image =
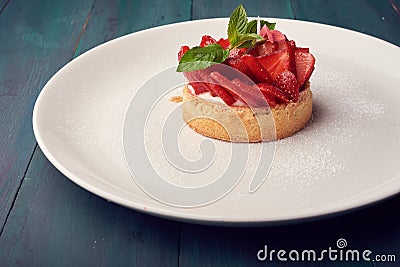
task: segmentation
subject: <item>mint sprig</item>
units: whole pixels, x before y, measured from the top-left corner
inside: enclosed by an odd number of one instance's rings
[[[204,47],[195,47],[188,50],[182,57],[177,68],[177,72],[188,72],[207,68],[214,64],[223,63],[229,55],[230,51],[237,48],[250,48],[261,42],[265,42],[265,39],[257,33],[257,21],[255,20],[248,22],[247,14],[243,6],[239,5],[232,13],[229,20],[227,33],[230,46],[228,49],[224,49],[217,43],[208,45]],[[265,25],[272,31],[275,27],[275,23],[270,23],[267,21],[261,20],[261,27]]]
[[[230,17],[230,19],[228,25],[228,31],[227,31],[229,42],[230,40],[231,48],[236,47],[243,37],[247,32],[247,27],[248,21],[246,12],[243,6],[239,5],[233,12]]]
[[[257,33],[257,20],[251,20],[247,25],[247,32],[250,33]],[[270,30],[274,30],[275,28],[276,23],[271,23],[267,21],[263,20],[260,20],[260,23],[261,29],[264,25],[268,25],[267,26]]]
[[[225,61],[229,54],[229,49],[224,49],[218,44],[211,44],[204,47],[195,47],[187,51],[182,57],[179,63],[177,70],[179,72],[187,72],[197,70],[204,69],[214,64],[221,63]]]

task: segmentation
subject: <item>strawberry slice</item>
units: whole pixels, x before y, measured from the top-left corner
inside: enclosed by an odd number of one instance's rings
[[[201,40],[200,47],[204,47],[210,44],[212,44],[216,43],[216,40],[212,37],[208,35],[204,35]]]
[[[277,43],[265,42],[265,43],[258,45],[254,48],[258,56],[262,56],[265,55],[270,54],[277,50]]]
[[[267,69],[259,63],[258,59],[251,55],[245,54],[247,55],[242,56],[241,59],[247,66],[248,67],[255,78],[256,79],[251,79],[255,82],[266,83],[271,83],[272,81],[271,75]]]
[[[295,53],[296,71],[297,80],[301,89],[304,85],[309,79],[314,69],[315,59],[311,53],[305,52],[304,51],[306,50],[300,49],[296,49]]]
[[[245,64],[241,58],[228,58],[225,62],[225,63],[241,72],[242,73],[247,76],[252,80],[255,80],[255,77],[249,67]]]
[[[196,94],[197,95],[208,91],[213,97],[218,96],[228,105],[232,105],[236,101],[234,97],[227,91],[222,87],[215,83],[210,77],[210,72],[205,70],[194,71],[185,73],[193,88]]]
[[[190,72],[184,72],[185,77],[187,78],[190,84],[193,88],[195,92],[196,95],[209,91],[207,84],[203,82],[200,76],[201,75],[200,71],[194,71]]]
[[[229,40],[228,39],[220,38],[221,39],[216,42],[220,45],[221,45],[222,48],[225,49],[229,48],[230,44]]]
[[[296,47],[295,52],[298,51],[304,52],[305,53],[309,53],[309,48]]]
[[[299,97],[299,85],[296,78],[295,74],[287,70],[285,70],[277,76],[276,81],[275,79],[275,84],[288,98],[290,100],[297,102]]]
[[[232,49],[229,53],[228,59],[229,58],[239,58],[243,55],[245,54],[246,50],[245,48],[240,49],[234,48],[236,49]]]
[[[251,107],[257,107],[262,106],[262,103],[265,102],[263,95],[260,93],[258,88],[244,83],[238,79],[230,80],[218,72],[213,72],[209,75],[215,82],[217,84],[225,88],[229,93],[245,103]]]
[[[230,106],[236,102],[236,99],[223,87],[217,84],[212,83],[208,83],[208,85],[213,92],[223,100],[226,104]]]
[[[288,41],[282,44],[280,48],[282,50],[270,54],[258,57],[257,59],[261,66],[263,66],[269,73],[273,80],[275,80],[279,74],[286,70],[296,73],[296,64],[295,59],[294,48],[291,43]]]
[[[189,46],[181,46],[180,51],[178,53],[178,61],[180,61],[183,55],[190,49]]]
[[[240,80],[241,79],[235,78],[237,79],[232,80],[232,83],[236,86],[234,87],[235,93],[239,96],[236,96],[249,106],[252,107],[265,107],[267,103],[265,97],[257,86],[253,84],[251,85],[247,84]]]
[[[258,87],[264,95],[268,101],[268,103],[270,103],[269,99],[273,99],[273,102],[276,103],[288,103],[289,101],[288,97],[278,88],[275,86],[271,84],[264,83],[261,83],[257,84]]]
[[[290,70],[290,53],[286,50],[284,50],[279,52],[275,52],[271,54],[263,56],[257,58],[258,63],[269,73],[273,80],[275,80],[279,74],[287,70]]]

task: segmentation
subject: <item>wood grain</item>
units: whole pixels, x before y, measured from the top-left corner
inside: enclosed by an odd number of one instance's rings
[[[36,144],[33,134],[31,121],[33,107],[37,96],[41,89],[54,72],[71,59],[73,48],[81,30],[85,18],[92,6],[93,1],[84,1],[78,6],[63,2],[55,5],[46,0],[30,1],[12,0],[0,16],[0,113],[0,230],[4,224],[32,155]]]
[[[400,16],[394,10],[389,1],[360,0],[344,1],[339,1],[331,0],[327,1],[311,0],[305,0],[297,1],[293,0],[292,3],[296,19],[311,21],[338,26],[354,30],[374,36],[398,45],[400,45]],[[345,41],[351,42],[350,39]],[[311,5],[313,8],[309,8]]]
[[[294,14],[292,10],[291,2],[288,0],[280,0],[282,1],[271,0],[240,1],[237,0],[233,1],[217,1],[197,0],[193,0],[192,15],[193,19],[199,19],[221,17],[229,17],[233,11],[239,4],[243,4],[249,17],[252,16],[254,17],[259,16],[265,17],[288,18],[293,18]]]

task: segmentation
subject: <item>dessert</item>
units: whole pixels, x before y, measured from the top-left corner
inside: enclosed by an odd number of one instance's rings
[[[178,54],[179,63],[177,71],[183,72],[189,83],[183,89],[183,118],[189,127],[201,134],[210,137],[227,141],[238,142],[251,142],[268,141],[285,138],[302,129],[310,120],[312,113],[312,96],[309,79],[314,69],[315,59],[308,48],[297,47],[295,41],[288,39],[283,33],[274,29],[276,24],[258,19],[249,22],[244,8],[240,5],[232,14],[228,26],[228,38],[215,39],[207,34],[203,36],[199,46],[191,48],[187,46],[182,46]]]

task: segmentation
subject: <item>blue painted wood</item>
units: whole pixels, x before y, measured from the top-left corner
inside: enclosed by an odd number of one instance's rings
[[[45,0],[29,1],[14,0],[9,3],[0,16],[0,143],[0,231],[4,224],[28,165],[36,144],[33,134],[31,121],[34,102],[40,90],[55,71],[71,59],[74,47],[86,17],[93,4],[92,0],[82,1],[79,6],[64,2],[54,5]]]
[[[218,17],[229,17],[232,12],[239,4],[243,4],[247,12],[248,16],[255,16],[285,18],[293,18],[294,16],[290,0],[283,0],[279,1],[275,0],[265,0],[243,1],[236,0],[234,1],[218,1],[198,0],[194,0],[193,3],[192,13],[193,19],[213,18]]]
[[[187,1],[174,1],[170,3],[161,3],[157,0],[141,1],[128,1],[124,0],[118,1],[112,1],[103,0],[97,1],[76,52],[75,56],[80,54],[97,45],[118,37],[141,30],[166,24],[190,20],[191,3]]]
[[[383,0],[381,1],[367,0],[337,1],[333,0],[327,1],[312,0],[302,1],[297,1],[293,0],[292,4],[296,18],[298,19],[334,25],[354,30],[374,36],[393,43],[400,46],[400,14],[395,11],[394,7],[400,7],[399,0]],[[313,8],[309,8],[311,5]]]

